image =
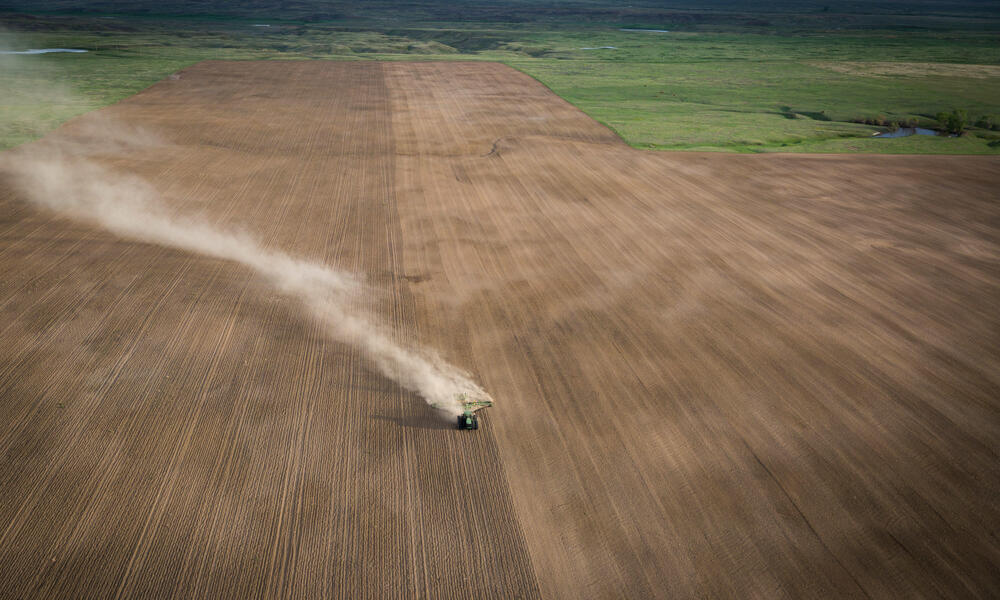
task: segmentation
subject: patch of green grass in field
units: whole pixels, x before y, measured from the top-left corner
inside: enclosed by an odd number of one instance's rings
[[[3,98],[0,102],[0,148],[11,147],[37,138],[74,116],[108,105],[143,89],[189,62],[183,59],[165,60],[132,60],[116,52],[79,54],[52,54],[28,56],[0,56],[0,88],[4,89]]]
[[[780,148],[780,151],[811,153],[838,153],[849,152],[872,153],[917,154],[983,154],[995,149],[988,148],[988,141],[971,134],[956,138],[915,135],[902,138],[886,139],[861,138],[833,140],[812,141],[793,146]]]
[[[981,138],[962,139],[932,138],[916,143],[903,139],[862,140],[885,128],[853,123],[853,119],[876,118],[901,122],[912,121],[924,127],[938,127],[933,115],[960,107],[975,117],[1000,114],[1000,76],[963,75],[957,66],[955,76],[914,72],[895,75],[868,75],[844,73],[816,64],[829,59],[811,54],[808,59],[711,60],[649,63],[598,61],[507,61],[534,77],[639,148],[675,149],[706,148],[739,151],[801,151],[805,148],[822,147],[824,152],[938,152],[997,153]]]
[[[485,60],[501,61],[531,75],[639,148],[673,150],[931,153],[1000,153],[994,133],[973,128],[974,135],[958,138],[869,139],[879,128],[850,121],[877,118],[936,127],[935,113],[963,108],[973,118],[1000,114],[1000,71],[989,70],[1000,63],[1000,42],[992,28],[964,31],[827,31],[798,25],[766,30],[741,25],[749,16],[731,15],[720,21],[722,31],[704,31],[704,21],[692,21],[688,31],[664,33],[620,32],[621,23],[576,23],[404,22],[366,21],[335,18],[322,22],[245,18],[189,18],[121,17],[106,19],[92,15],[39,17],[15,22],[22,32],[0,35],[0,47],[60,47],[89,49],[89,53],[0,57],[0,149],[34,139],[75,115],[118,101],[185,67],[204,59]],[[670,12],[664,15],[683,21],[691,15]],[[783,22],[797,23],[797,16],[785,14]],[[632,25],[657,26],[647,21]]]

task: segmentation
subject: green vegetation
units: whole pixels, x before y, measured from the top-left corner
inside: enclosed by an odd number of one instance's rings
[[[965,110],[954,110],[950,112],[941,112],[936,115],[937,121],[942,125],[944,129],[950,133],[960,134],[965,130],[968,120],[968,116]]]
[[[195,62],[206,59],[496,60],[528,73],[638,147],[669,150],[932,153],[1000,153],[996,132],[1000,107],[1000,18],[977,3],[910,2],[906,10],[889,1],[852,5],[804,2],[769,4],[768,13],[753,12],[751,3],[729,0],[702,3],[636,2],[629,7],[607,2],[469,2],[415,2],[402,9],[390,2],[346,3],[303,0],[281,10],[264,1],[236,3],[166,0],[127,14],[112,13],[117,3],[55,0],[41,14],[28,3],[0,2],[0,16],[8,31],[0,34],[0,48],[57,47],[89,49],[89,53],[0,57],[0,147],[9,147],[35,138],[72,116],[122,99]],[[912,125],[965,134],[959,137],[871,138],[875,132]],[[669,33],[621,31],[625,29],[670,29]]]

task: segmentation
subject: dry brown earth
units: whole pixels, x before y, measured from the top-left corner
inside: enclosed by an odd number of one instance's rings
[[[0,182],[0,597],[593,598],[891,598],[1000,596],[1000,465],[1000,160],[991,157],[749,156],[637,152],[530,78],[502,65],[447,63],[206,62],[98,114],[154,131],[169,144],[101,155],[108,168],[141,175],[157,187],[172,210],[247,230],[273,248],[363,274],[380,291],[365,301],[407,343],[425,343],[470,372],[498,399],[478,432],[456,432],[411,395],[379,375],[356,350],[328,339],[297,305],[240,265],[119,237],[34,208],[13,184]],[[93,142],[89,115],[68,124],[43,143]]]

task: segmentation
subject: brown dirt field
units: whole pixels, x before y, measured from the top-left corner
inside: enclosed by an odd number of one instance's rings
[[[353,348],[329,340],[299,307],[240,265],[130,240],[34,208],[11,183],[0,181],[0,570],[0,597],[799,598],[999,597],[1000,593],[1000,310],[1000,160],[992,157],[721,155],[648,153],[634,150],[532,79],[500,64],[446,63],[205,62],[110,108],[74,120],[39,144],[88,141],[86,124],[102,115],[155,131],[168,145],[102,154],[101,163],[152,182],[173,210],[249,231],[268,246],[365,275],[378,291],[365,301],[405,342],[427,344],[474,375],[497,399],[478,432],[456,432],[415,397],[381,376]]]

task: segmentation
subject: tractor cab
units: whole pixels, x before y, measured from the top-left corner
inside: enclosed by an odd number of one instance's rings
[[[457,428],[460,430],[474,430],[478,429],[478,417],[474,414],[462,414],[457,417]]]
[[[475,412],[480,409],[492,406],[492,401],[488,397],[478,400],[473,400],[469,399],[468,395],[463,393],[459,395],[458,399],[461,404],[463,409],[463,413],[457,416],[457,428],[460,430],[477,430],[479,425],[477,416]]]

